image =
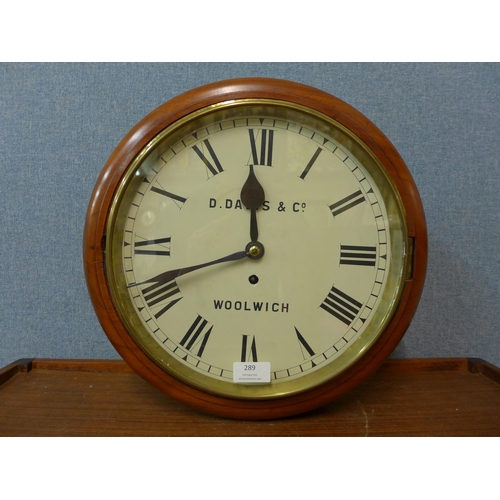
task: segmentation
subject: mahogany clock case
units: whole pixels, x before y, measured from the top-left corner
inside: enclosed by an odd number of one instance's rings
[[[417,189],[409,171],[398,152],[381,131],[363,115],[346,103],[318,89],[288,81],[260,78],[245,78],[213,83],[187,92],[167,102],[152,112],[134,127],[119,144],[107,162],[97,182],[88,208],[83,241],[84,266],[89,293],[100,323],[116,350],[135,371],[159,390],[198,410],[231,418],[264,419],[285,417],[318,408],[352,389],[376,371],[397,346],[408,327],[418,305],[424,282],[427,259],[427,236],[424,212]],[[404,210],[408,240],[410,244],[410,269],[399,299],[399,304],[388,326],[366,353],[335,378],[312,389],[289,397],[263,400],[245,400],[224,397],[200,390],[175,378],[160,367],[132,340],[117,311],[110,292],[106,267],[106,238],[109,213],[115,195],[130,164],[159,133],[179,120],[202,108],[224,102],[242,99],[266,99],[291,103],[311,109],[336,121],[362,141],[381,164],[397,190]]]

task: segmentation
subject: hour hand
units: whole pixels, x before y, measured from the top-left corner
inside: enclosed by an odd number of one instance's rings
[[[258,229],[257,224],[256,211],[265,201],[265,191],[255,175],[253,165],[250,165],[248,178],[242,188],[240,197],[244,206],[251,211],[250,232],[250,237],[252,242],[258,242]]]

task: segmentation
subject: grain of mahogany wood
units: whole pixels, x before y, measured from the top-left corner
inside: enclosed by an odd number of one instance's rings
[[[259,421],[231,420],[204,414],[188,408],[157,391],[133,372],[121,361],[34,360],[15,363],[0,371],[0,435],[5,436],[500,436],[500,370],[480,360],[451,359],[446,360],[394,360],[386,362],[378,372],[352,392],[321,409],[300,416],[279,420]]]

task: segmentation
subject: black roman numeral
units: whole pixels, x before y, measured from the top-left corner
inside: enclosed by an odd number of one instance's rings
[[[173,200],[179,208],[182,208],[182,206],[187,200],[188,199],[183,197],[167,191],[161,188],[162,187],[152,186],[151,191],[167,197]]]
[[[316,151],[300,176],[300,178],[304,180],[306,176],[322,151],[322,149],[318,147]]]
[[[245,362],[249,361],[258,362],[257,356],[256,343],[255,336],[252,336],[250,347],[249,346],[249,337],[251,336],[246,335],[242,335],[242,345],[241,358],[241,362]]]
[[[148,307],[152,308],[176,295],[181,293],[175,280],[165,283],[159,282],[151,285],[141,290]],[[157,320],[161,316],[181,299],[182,297],[169,301],[158,311],[154,315]]]
[[[165,238],[161,238],[150,240],[145,240],[141,239],[134,242],[134,255],[139,255],[170,256],[170,244],[171,240],[170,236]],[[140,237],[136,235],[136,238],[140,238]],[[151,248],[144,248],[149,247]]]
[[[213,325],[208,326],[208,321],[199,315],[197,317],[192,324],[180,342],[180,345],[197,356],[202,357],[205,348],[212,331]]]
[[[313,356],[316,354],[296,327],[294,327],[295,329],[296,335],[300,345],[304,359],[306,359],[306,357]],[[308,356],[304,355],[304,351],[307,352]]]
[[[194,150],[210,172],[214,176],[224,171],[222,166],[213,149],[208,139],[203,141],[203,142],[210,156],[212,161],[209,160],[205,155],[199,148],[198,146],[193,146],[193,150]]]
[[[347,325],[350,325],[362,307],[362,304],[333,286],[328,295],[320,306],[320,307]]]
[[[360,189],[350,195],[331,205],[329,207],[332,212],[333,216],[335,217],[349,209],[365,201],[365,199]]]
[[[253,165],[259,165],[272,166],[274,131],[266,129],[259,129],[257,132],[253,129],[249,129],[249,134],[252,158]]]
[[[340,260],[340,265],[369,266],[374,267],[376,262],[376,247],[368,246],[341,245]]]

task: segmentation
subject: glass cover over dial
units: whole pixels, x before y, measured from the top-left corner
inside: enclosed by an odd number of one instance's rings
[[[132,338],[157,365],[194,387],[228,397],[258,399],[282,397],[312,388],[334,377],[354,363],[375,342],[394,312],[408,271],[408,246],[403,208],[396,189],[371,151],[343,126],[328,117],[298,105],[275,100],[245,99],[209,106],[185,117],[160,133],[135,158],[118,189],[108,219],[106,263],[111,292],[119,314]],[[233,362],[270,362],[271,382],[257,385],[233,383]]]

